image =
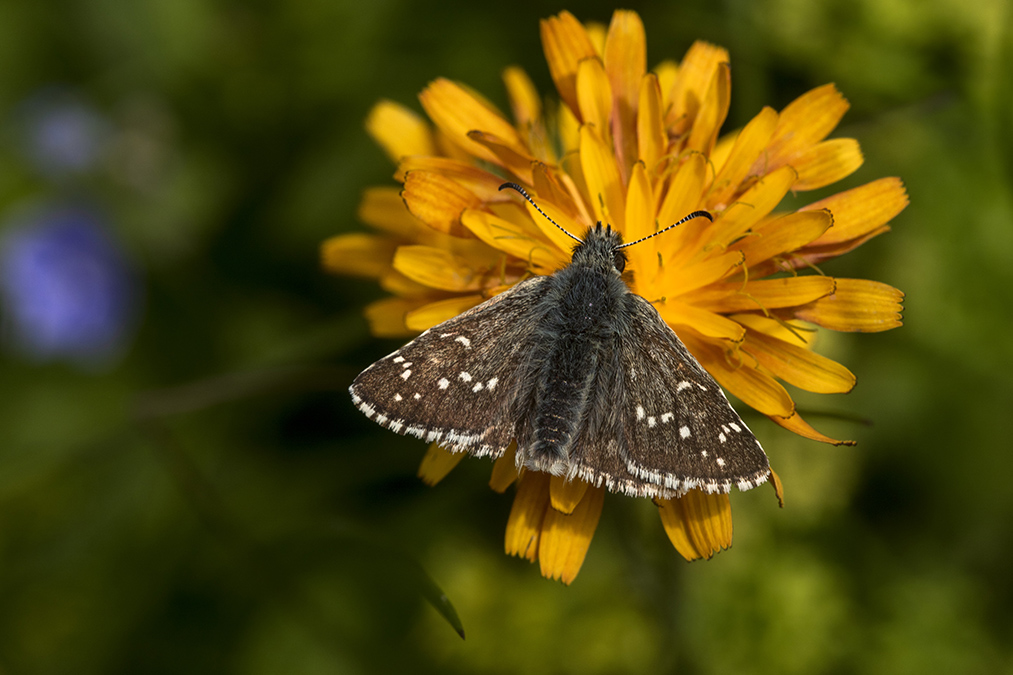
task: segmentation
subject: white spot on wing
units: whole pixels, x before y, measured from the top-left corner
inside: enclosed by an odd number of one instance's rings
[[[415,393],[412,397],[416,400],[422,399],[420,398],[422,397],[420,393]]]
[[[667,412],[662,414],[661,418],[661,422],[666,424],[671,421],[674,417],[673,413],[669,412]]]
[[[400,402],[402,400],[402,396],[398,393],[396,393],[394,397],[394,399],[396,402]]]
[[[734,422],[729,423],[730,428],[736,432],[741,432],[741,427],[737,424],[735,422]]]
[[[682,439],[688,438],[691,434],[690,428],[687,426],[682,426],[679,430],[680,435]]]
[[[653,415],[647,418],[647,420],[648,426],[652,428],[656,425],[656,419]]]
[[[723,433],[719,433],[719,440],[721,443],[725,443],[727,439],[725,434]]]
[[[442,378],[438,381],[438,385],[441,390],[446,390],[449,386],[450,382],[446,378]]]
[[[462,371],[459,375],[460,379],[465,382],[469,382],[472,380],[472,376],[467,372]]]
[[[399,355],[393,359],[394,364],[395,363],[400,363],[406,360],[405,359],[404,357]]]
[[[473,386],[472,390],[473,392],[477,392],[483,389],[483,384],[482,382],[478,382]]]
[[[491,390],[495,388],[498,383],[498,377],[494,377],[488,381],[486,385],[489,390]]]
[[[720,458],[716,458],[716,463],[717,463],[719,467],[723,467],[725,465],[725,461],[723,459],[719,457]]]
[[[401,375],[402,379],[406,380],[410,377],[412,372],[410,369],[407,369],[403,371]]]
[[[638,420],[642,420],[644,419],[646,414],[644,408],[641,406],[637,406],[636,410],[637,418]]]
[[[676,388],[676,392],[680,392],[683,390],[692,386],[690,382],[686,381],[681,381],[677,386]]]

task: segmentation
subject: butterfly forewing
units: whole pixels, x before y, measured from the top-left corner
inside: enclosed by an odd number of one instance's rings
[[[360,374],[349,388],[353,401],[369,418],[397,433],[413,435],[429,442],[436,441],[448,449],[498,457],[513,439],[515,421],[510,418],[509,405],[518,389],[516,380],[519,362],[529,350],[529,342],[533,333],[531,311],[537,306],[549,277],[536,277],[520,283],[486,302],[427,331],[400,349],[378,361]]]
[[[621,439],[622,457],[630,474],[647,482],[679,491],[696,488],[709,492],[727,492],[733,484],[744,491],[764,482],[769,474],[768,460],[759,443],[728,402],[719,385],[698,363],[650,303],[640,296],[629,294],[628,299],[632,330],[639,345],[622,350],[624,386],[620,388],[625,397],[617,404],[621,407],[623,435]]]

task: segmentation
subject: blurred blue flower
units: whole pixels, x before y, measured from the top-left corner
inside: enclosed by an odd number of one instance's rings
[[[110,132],[109,124],[101,114],[72,91],[56,86],[50,86],[39,90],[20,105],[16,112],[15,130],[21,150],[28,160],[43,174],[52,175],[83,172],[93,168],[107,148]]]
[[[89,207],[53,205],[34,212],[27,218],[19,220],[0,236],[0,297],[5,341],[31,358],[40,361],[64,358],[88,367],[109,365],[121,354],[133,332],[140,300],[139,284],[123,253],[105,229],[99,213]]]

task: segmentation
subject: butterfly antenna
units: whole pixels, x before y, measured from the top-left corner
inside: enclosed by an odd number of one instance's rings
[[[615,249],[620,249],[634,245],[661,234],[698,217],[704,217],[713,222],[713,216],[708,212],[703,210],[699,210],[689,214],[677,222],[659,231],[637,240],[620,245]]]
[[[515,183],[508,182],[501,185],[498,189],[501,191],[508,188],[515,190],[523,197],[547,220],[563,232],[578,242],[583,243],[581,239],[573,235],[553,220],[541,209],[521,186]]]

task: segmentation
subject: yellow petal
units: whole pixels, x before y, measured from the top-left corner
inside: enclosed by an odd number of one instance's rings
[[[393,267],[409,278],[428,287],[448,291],[457,292],[476,291],[483,287],[484,277],[473,268],[471,262],[444,249],[420,245],[400,246],[394,256]]]
[[[433,486],[440,482],[467,454],[463,452],[453,453],[440,447],[435,443],[431,443],[418,469],[418,476],[426,485]]]
[[[437,231],[457,237],[471,237],[470,232],[460,223],[460,217],[465,209],[477,207],[482,204],[482,200],[455,180],[437,173],[425,171],[413,171],[406,176],[402,196],[410,213]]]
[[[656,230],[654,216],[655,205],[650,183],[643,162],[637,162],[633,167],[628,187],[626,202],[624,241],[631,242],[651,234]],[[641,273],[651,265],[657,267],[657,257],[656,238],[626,249],[630,262],[629,268]]]
[[[777,114],[772,108],[766,107],[746,125],[746,127],[736,136],[734,144],[712,184],[711,193],[708,197],[708,204],[725,205],[740,189],[740,185],[769,141],[778,120]]]
[[[796,269],[817,265],[826,260],[836,258],[857,248],[869,240],[891,230],[889,226],[884,225],[861,236],[842,242],[820,245],[816,242],[807,245],[794,252],[789,259],[781,262]],[[784,269],[783,263],[770,271],[763,271],[762,277]]]
[[[666,181],[668,187],[657,214],[657,224],[662,228],[669,226],[699,207],[705,181],[709,170],[706,157],[699,153],[693,153],[683,162],[672,178]],[[698,251],[697,247],[693,245],[704,231],[710,228],[710,223],[703,219],[695,219],[664,235],[667,239],[659,247],[670,252],[665,259],[664,266],[669,269],[678,269]]]
[[[586,125],[581,128],[580,162],[596,219],[604,224],[611,224],[613,229],[624,231],[625,206],[625,191],[611,147],[605,143],[593,127]]]
[[[642,80],[646,72],[646,38],[643,24],[636,12],[625,10],[616,10],[613,15],[604,47],[604,62],[615,100],[615,123],[613,129],[616,153],[621,172],[625,177],[638,157],[637,122],[637,106]]]
[[[743,264],[744,256],[741,251],[728,251],[716,256],[704,259],[689,265],[674,270],[670,270],[666,276],[666,283],[669,287],[671,295],[681,295],[716,282],[726,277],[734,270]]]
[[[589,487],[573,512],[567,515],[553,509],[547,509],[543,522],[538,552],[541,574],[547,578],[558,579],[568,585],[575,579],[583,563],[601,515],[605,491],[605,487]]]
[[[351,233],[330,238],[324,242],[321,249],[322,263],[324,269],[332,273],[378,278],[389,270],[397,242],[388,237],[356,233]]]
[[[791,213],[781,217],[769,220],[755,227],[749,234],[730,246],[729,250],[742,252],[745,256],[745,265],[750,268],[775,256],[790,252],[811,242],[829,229],[834,224],[829,210],[803,212]]]
[[[532,562],[538,558],[539,541],[549,502],[549,482],[548,475],[540,472],[527,471],[517,481],[517,490],[507,524],[505,540],[505,550],[507,554],[523,557]]]
[[[514,441],[502,456],[495,460],[489,484],[491,489],[499,493],[503,493],[518,477],[518,472],[516,467],[515,458],[516,444]]]
[[[578,238],[584,233],[580,231],[579,225],[572,220],[566,213],[558,209],[554,204],[542,200],[538,207],[543,213],[526,201],[524,205],[532,222],[541,232],[545,239],[549,241],[561,252],[567,252],[573,249],[577,242],[559,228],[563,228]],[[569,262],[569,254],[565,259]],[[558,228],[553,222],[559,225]]]
[[[404,317],[404,323],[409,330],[421,332],[452,318],[479,304],[485,299],[482,295],[476,294],[456,297],[429,303],[415,308],[407,312]]]
[[[584,495],[589,484],[581,480],[567,480],[561,476],[551,476],[550,481],[550,500],[553,508],[563,514],[572,514]]]
[[[728,494],[723,493],[707,494],[699,490],[691,490],[679,499],[682,505],[688,535],[695,548],[703,558],[708,559],[718,552],[731,546],[732,540],[732,522],[730,502]]]
[[[820,143],[790,159],[790,165],[794,167],[798,173],[798,179],[792,188],[798,191],[818,189],[842,179],[854,172],[862,165],[864,159],[857,140],[846,139],[834,139]]]
[[[767,162],[769,166],[776,167],[789,160],[796,154],[823,140],[837,125],[849,107],[847,100],[838,92],[833,84],[828,84],[807,92],[788,105],[779,115],[779,123],[768,148],[767,157],[760,160]]]
[[[401,161],[395,174],[395,179],[402,183],[406,181],[409,173],[416,171],[436,174],[449,178],[483,201],[501,201],[505,199],[498,189],[503,182],[502,178],[472,163],[446,157],[426,156],[408,156]]]
[[[502,74],[516,124],[524,142],[535,157],[548,162],[555,162],[556,156],[544,122],[541,99],[531,80],[521,68],[509,67]]]
[[[718,314],[675,300],[668,300],[657,305],[658,312],[667,324],[681,326],[688,326],[694,329],[699,333],[708,337],[725,339],[734,342],[740,342],[745,336],[745,329],[738,323]]]
[[[381,100],[371,110],[367,117],[366,128],[371,137],[380,145],[391,159],[395,162],[408,155],[432,155],[435,151],[433,136],[428,124],[423,118],[404,106],[387,100]]]
[[[826,296],[833,292],[836,286],[833,278],[821,276],[812,275],[750,281],[745,287],[741,282],[712,284],[684,296],[681,299],[698,307],[715,312],[724,313],[757,310],[765,310],[802,305]]]
[[[489,104],[462,86],[449,80],[441,78],[432,82],[420,95],[420,100],[429,117],[447,136],[451,141],[467,152],[482,159],[498,164],[499,161],[495,154],[468,138],[468,132],[475,130],[481,131],[496,137],[519,152],[525,152],[523,144],[514,127],[506,120]]]
[[[662,103],[661,110],[666,111],[672,103],[671,96],[675,89],[679,74],[679,65],[669,59],[661,62],[654,67],[652,71],[658,78],[659,86],[662,93]]]
[[[725,49],[698,40],[688,50],[678,68],[678,77],[674,78],[674,85],[666,102],[670,106],[665,125],[671,127],[670,131],[675,134],[685,133],[694,122],[706,93],[712,84],[719,65],[729,61],[729,56]]]
[[[531,168],[535,159],[526,149],[514,144],[512,145],[491,134],[476,130],[468,132],[468,138],[484,147],[494,154],[498,161],[497,163],[511,173],[523,183],[530,184],[532,179]]]
[[[579,109],[576,91],[576,81],[579,64],[582,60],[597,56],[597,52],[592,44],[584,27],[570,12],[564,11],[557,16],[542,20],[540,25],[542,43],[551,76],[562,99],[574,114],[579,114]]]
[[[682,505],[679,499],[654,499],[655,503],[659,508],[659,513],[664,529],[675,549],[689,562],[700,558],[701,554],[696,548],[690,537]]]
[[[415,331],[406,326],[405,318],[408,313],[426,304],[427,300],[423,298],[409,298],[392,297],[379,300],[366,306],[363,313],[370,325],[371,333],[377,337],[403,337],[412,335]]]
[[[726,356],[725,350],[713,343],[697,338],[690,332],[684,332],[679,335],[688,349],[716,380],[719,384],[746,404],[764,414],[788,417],[794,412],[794,403],[785,389],[772,377],[759,369],[751,363],[752,357],[738,353]]]
[[[570,189],[572,182],[567,182],[569,177],[557,168],[549,166],[543,163],[536,163],[532,170],[534,192],[540,202],[549,202],[560,208],[566,215],[568,220],[581,224],[586,227],[592,224],[582,201],[579,203],[575,201]]]
[[[611,85],[600,60],[594,58],[587,59],[580,63],[577,76],[577,95],[581,118],[585,124],[593,125],[599,136],[607,142],[611,139],[611,120],[613,105]]]
[[[838,440],[825,435],[815,429],[806,422],[802,418],[797,412],[788,417],[776,416],[767,415],[771,420],[780,426],[792,432],[805,438],[839,446],[843,445],[848,446],[852,446],[856,445],[856,441],[846,440]]]
[[[880,332],[900,326],[902,322],[901,312],[904,293],[886,284],[869,280],[838,278],[834,294],[798,308],[793,311],[795,317],[832,330],[851,332]]]
[[[526,262],[529,268],[549,273],[565,266],[570,261],[557,247],[532,234],[514,223],[487,212],[475,209],[467,209],[462,216],[462,223],[478,238],[489,245]]]
[[[380,286],[383,290],[394,295],[413,298],[430,297],[433,293],[433,289],[408,278],[396,270],[391,268],[381,276],[379,280]]]
[[[370,187],[365,190],[356,215],[362,222],[402,237],[409,238],[418,234],[425,226],[407,210],[399,187]]]
[[[780,379],[804,390],[819,393],[846,393],[854,387],[856,380],[855,376],[844,366],[814,352],[754,331],[748,331],[742,348],[756,359],[758,363]]]
[[[658,165],[661,159],[667,152],[667,137],[665,133],[663,115],[661,91],[657,76],[650,72],[642,78],[639,97],[637,124],[638,155],[640,160],[644,162],[649,172],[653,176],[662,168]]]
[[[782,482],[777,473],[771,468],[771,484],[774,489],[780,508],[784,508],[783,487]]]
[[[729,317],[754,332],[760,332],[777,339],[807,349],[812,349],[813,335],[817,329],[811,325],[800,322],[791,322],[775,316],[770,317],[748,313],[736,313]]]
[[[721,128],[727,116],[730,103],[730,66],[726,63],[720,63],[716,69],[711,82],[702,101],[687,142],[686,149],[709,154],[713,148]]]
[[[863,236],[880,228],[901,212],[908,205],[909,200],[902,182],[899,178],[887,177],[872,182],[854,189],[842,192],[804,207],[802,211],[825,209],[829,209],[834,217],[834,226],[815,241],[814,245],[835,244]]]
[[[786,165],[764,176],[728,207],[716,219],[709,239],[717,245],[727,245],[741,236],[771,212],[780,202],[792,187],[798,175],[792,167]]]

